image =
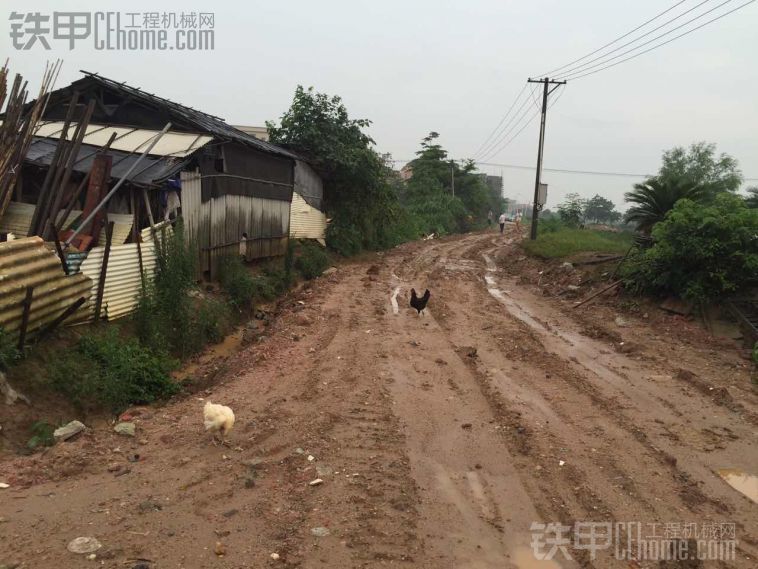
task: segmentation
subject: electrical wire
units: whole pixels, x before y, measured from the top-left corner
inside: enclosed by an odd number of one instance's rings
[[[561,77],[568,76],[584,68],[597,61],[599,61],[618,51],[634,44],[640,40],[665,27],[686,15],[692,12],[711,1],[712,0],[703,0],[691,8],[626,43],[623,44],[609,51],[575,67],[572,67],[558,74]],[[728,3],[734,0],[726,0],[713,8],[697,16],[692,20],[680,25],[679,27],[683,26],[695,19],[702,17]],[[679,28],[678,27],[664,33],[664,35],[672,32]]]
[[[481,158],[485,160],[497,155],[510,145],[537,116],[540,115],[540,110],[536,110],[528,119],[515,134],[503,142],[500,146],[493,149]],[[526,112],[522,117],[521,120],[527,116]],[[518,126],[520,122],[514,126]]]
[[[501,128],[501,132],[496,137],[496,138],[487,145],[479,152],[475,156],[481,156],[485,154],[488,154],[491,149],[499,144],[513,129],[510,125],[514,124],[514,119],[517,125],[522,119],[528,110],[522,113],[522,112],[530,99],[528,92],[524,99],[516,112],[506,124]]]
[[[688,0],[681,0],[672,6],[628,32],[603,46],[583,56],[560,67],[539,75],[538,76],[544,77],[549,76],[558,71],[562,70],[591,56],[614,44],[642,28],[687,1]]]
[[[533,120],[537,116],[541,113],[541,106],[514,135],[494,151],[489,152],[487,155],[482,157],[483,160],[499,154],[501,152],[514,141]],[[547,109],[549,109],[556,104],[566,89],[561,89],[557,96],[552,101],[548,101]]]
[[[757,0],[750,0],[726,12],[676,36],[643,51],[630,56],[622,60],[600,68],[593,71],[589,71],[590,67],[582,71],[588,71],[569,78],[573,81],[591,75],[623,63],[647,53],[665,45],[702,28],[735,12],[755,2]],[[623,55],[650,43],[669,33],[668,32],[637,47],[593,67],[604,64]]]
[[[529,85],[528,83],[525,83],[521,90],[513,101],[508,110],[505,114],[500,120],[500,121],[480,146],[478,150],[473,154],[475,155],[479,154],[485,146],[491,139],[509,115],[511,111],[515,106],[521,96]]]

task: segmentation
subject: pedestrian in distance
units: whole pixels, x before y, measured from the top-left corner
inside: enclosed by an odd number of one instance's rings
[[[506,221],[506,214],[502,213],[499,218],[500,233],[503,234]]]

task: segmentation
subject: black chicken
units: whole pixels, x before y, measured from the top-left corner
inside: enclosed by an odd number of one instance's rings
[[[415,309],[416,309],[419,316],[425,309],[430,297],[430,292],[427,288],[424,294],[420,299],[417,295],[416,291],[412,287],[411,292],[410,306]]]

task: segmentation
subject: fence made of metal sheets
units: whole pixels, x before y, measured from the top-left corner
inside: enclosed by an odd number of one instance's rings
[[[32,301],[29,309],[28,332],[32,332],[53,321],[80,298],[89,298],[92,291],[92,280],[85,274],[66,275],[56,254],[46,246],[40,237],[29,237],[0,243],[0,326],[9,332],[17,332],[21,326],[27,287],[33,287]]]

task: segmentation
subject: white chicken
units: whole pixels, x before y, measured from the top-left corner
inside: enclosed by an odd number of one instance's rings
[[[220,433],[222,444],[226,444],[224,438],[232,429],[235,421],[235,417],[232,409],[226,406],[212,403],[211,400],[205,403],[203,414],[204,414],[204,424],[205,430],[213,433],[214,444],[215,442],[217,433]]]

